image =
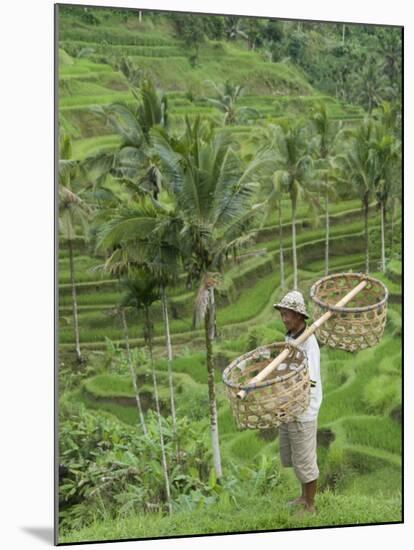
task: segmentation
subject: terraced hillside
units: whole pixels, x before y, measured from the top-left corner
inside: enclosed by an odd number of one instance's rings
[[[65,534],[61,541],[96,540],[103,535],[118,538],[161,536],[170,534],[201,533],[233,531],[236,523],[238,532],[260,529],[274,529],[321,525],[335,525],[399,521],[401,501],[401,310],[399,304],[390,304],[386,334],[378,346],[352,355],[329,348],[321,348],[321,361],[324,398],[320,414],[318,434],[318,460],[321,473],[320,482],[321,494],[317,498],[318,514],[316,518],[297,517],[286,509],[284,502],[295,495],[297,483],[291,471],[281,470],[277,463],[278,443],[277,430],[251,430],[239,432],[236,428],[220,379],[220,372],[229,361],[253,346],[283,338],[280,320],[262,314],[237,337],[220,338],[216,355],[220,438],[225,476],[231,476],[234,470],[263,468],[277,476],[278,482],[274,488],[248,501],[250,513],[247,517],[241,502],[216,502],[214,508],[204,508],[201,516],[196,509],[189,512],[178,509],[173,521],[154,516],[143,521],[137,516],[114,520]],[[92,377],[85,379],[80,388],[66,395],[71,401],[82,402],[89,410],[100,410],[133,427],[138,422],[133,389],[128,375],[100,368]],[[177,415],[190,417],[199,434],[204,434],[204,444],[209,444],[207,401],[207,378],[203,352],[193,352],[188,347],[186,353],[173,360],[174,384],[177,394]],[[144,365],[137,369],[145,411],[155,406],[149,368]],[[157,361],[157,376],[162,387],[160,394],[164,414],[168,414],[169,400],[167,385],[166,360]],[[383,279],[397,297],[401,297],[399,284]],[[310,271],[307,275],[309,283],[316,275]]]
[[[219,297],[219,304],[224,306],[218,311],[218,321],[221,328],[254,319],[260,312],[269,307],[276,294],[280,293],[278,274],[279,243],[271,237],[276,234],[276,229],[269,226],[259,232],[256,245],[251,252],[252,256],[247,252],[237,265],[230,267],[226,273]],[[98,278],[92,268],[102,263],[101,259],[79,254],[75,260],[81,341],[84,347],[90,349],[104,349],[105,335],[121,344],[122,336],[121,326],[110,313],[121,296],[117,279]],[[351,200],[349,207],[346,203],[335,205],[344,209],[336,218],[331,230],[331,242],[332,252],[330,263],[331,271],[364,270],[363,221],[352,222],[353,215],[360,213],[358,209],[348,208],[356,202]],[[173,342],[189,342],[194,336],[191,325],[191,315],[195,293],[185,288],[184,283],[171,291],[171,307],[173,314],[171,325],[172,334],[178,337]],[[324,229],[308,230],[304,221],[299,220],[297,245],[300,264],[316,275],[322,268],[320,260],[324,253],[325,241]],[[62,350],[73,348],[73,331],[71,325],[71,286],[69,282],[68,262],[63,250],[59,262],[61,323],[59,332]],[[163,326],[161,304],[153,308],[155,343],[162,343]],[[283,240],[285,254],[289,256],[291,249],[291,237],[288,232],[290,226],[286,223],[286,236]],[[131,311],[128,319],[134,324],[142,322],[142,313]],[[143,340],[141,331],[131,335],[133,343],[142,344]],[[255,307],[250,307],[253,295]],[[302,288],[307,288],[303,279]],[[371,228],[379,227],[378,222]],[[378,260],[378,254],[373,258]]]
[[[390,293],[386,332],[377,347],[351,354],[325,347],[320,350],[324,398],[319,418],[318,457],[321,474],[317,517],[298,518],[283,505],[298,490],[293,474],[278,465],[278,431],[237,431],[221,381],[221,373],[230,360],[249,350],[285,337],[282,322],[272,306],[282,295],[279,261],[280,241],[283,245],[286,290],[293,285],[292,260],[291,202],[285,196],[281,202],[281,229],[277,210],[263,215],[252,231],[252,240],[235,262],[227,264],[216,296],[218,333],[214,346],[219,430],[225,485],[218,488],[210,475],[210,493],[189,489],[173,503],[173,516],[162,515],[159,508],[153,513],[137,513],[133,502],[123,515],[114,518],[104,508],[85,516],[81,500],[62,507],[59,543],[69,542],[302,527],[401,521],[401,299],[401,208],[397,203],[385,224],[387,271],[380,272],[380,214],[374,196],[368,206],[371,275],[385,282]],[[291,61],[269,62],[260,50],[249,49],[240,41],[207,40],[199,44],[197,63],[191,63],[186,45],[178,39],[167,17],[155,23],[144,15],[142,20],[96,9],[99,25],[67,13],[59,17],[59,128],[72,137],[73,159],[80,160],[96,153],[115,150],[121,141],[96,113],[96,107],[121,101],[132,106],[136,102],[125,74],[119,69],[124,58],[150,78],[167,94],[171,131],[180,132],[185,116],[200,115],[221,125],[218,131],[230,134],[235,148],[244,157],[255,154],[254,135],[267,124],[307,117],[318,100],[325,103],[330,119],[342,122],[342,128],[352,127],[364,118],[363,108],[324,94],[310,85],[305,72]],[[134,430],[139,420],[128,364],[124,328],[115,311],[123,295],[118,280],[102,273],[101,267],[106,258],[95,253],[93,243],[82,240],[82,226],[77,224],[73,259],[81,349],[86,361],[80,368],[76,363],[69,248],[61,241],[58,256],[59,310],[59,382],[61,403],[102,414],[127,432]],[[175,287],[167,289],[173,357],[172,365],[177,418],[188,421],[206,453],[198,459],[209,472],[211,460],[204,330],[194,329],[192,323],[196,286],[189,288],[183,269]],[[330,204],[330,273],[365,270],[364,221],[360,195],[350,188]],[[325,213],[322,199],[317,216],[311,214],[305,200],[298,203],[296,230],[299,288],[308,297],[311,284],[324,275]],[[145,342],[143,310],[125,309],[131,349],[145,418],[150,417],[156,403],[148,353]],[[154,328],[154,356],[161,411],[169,434],[171,420],[167,357],[161,301],[150,307]],[[223,125],[223,114],[205,99],[212,92],[208,81],[223,83],[227,80],[244,85],[237,107],[252,107],[256,112],[230,126]],[[122,195],[125,191],[116,179],[109,176],[106,186]],[[126,460],[119,450],[113,464]],[[76,462],[71,475],[82,475]],[[111,445],[106,439],[99,446]],[[186,481],[178,477],[177,485]]]
[[[265,122],[277,122],[283,119],[307,113],[316,101],[322,100],[326,103],[330,117],[344,122],[359,120],[363,115],[363,109],[322,94],[310,86],[303,72],[291,63],[268,63],[259,52],[248,51],[236,44],[209,41],[200,45],[198,66],[192,67],[188,59],[188,49],[181,41],[174,37],[171,26],[165,23],[150,30],[143,25],[133,27],[120,23],[116,25],[100,25],[93,28],[75,18],[61,17],[59,37],[59,102],[60,124],[76,138],[75,157],[80,158],[88,153],[117,144],[117,135],[111,135],[89,108],[97,104],[107,105],[115,101],[131,102],[133,98],[127,80],[122,72],[113,68],[122,57],[126,57],[144,73],[149,74],[168,94],[171,123],[181,126],[184,115],[202,114],[205,118],[218,118],[217,110],[206,102],[206,97],[214,92],[207,81],[222,82],[226,80],[242,84],[246,90],[239,100],[240,107],[253,107],[257,111],[256,122],[259,127]],[[251,133],[256,128],[251,122],[247,125],[236,125],[231,128],[232,135]]]
[[[218,118],[218,110],[206,104],[204,96],[208,94],[207,79],[219,81],[228,78],[244,83],[247,92],[240,99],[240,106],[254,106],[260,115],[248,125],[235,125],[225,129],[237,137],[242,147],[246,137],[252,135],[267,122],[278,122],[282,119],[308,113],[312,105],[322,98],[327,104],[330,117],[344,121],[361,119],[363,112],[361,108],[339,102],[333,98],[321,95],[308,84],[302,72],[290,63],[267,63],[259,54],[228,43],[206,43],[201,46],[199,67],[193,68],[188,61],[185,45],[172,35],[171,28],[165,27],[148,30],[144,27],[132,28],[126,24],[96,26],[92,29],[78,20],[65,15],[60,23],[59,110],[60,126],[73,136],[73,157],[77,159],[115,147],[120,143],[120,136],[108,133],[108,129],[92,110],[95,105],[107,105],[115,101],[133,102],[133,97],[125,76],[110,65],[98,62],[107,54],[106,62],[126,55],[142,69],[147,70],[168,95],[171,120],[179,127],[184,115],[201,114],[205,117]],[[105,335],[117,341],[121,340],[120,327],[107,315],[119,296],[116,280],[104,279],[90,269],[102,263],[101,259],[88,257],[83,250],[79,250],[74,262],[79,297],[81,340],[86,348],[103,348]],[[332,226],[333,256],[345,253],[346,243],[362,235],[363,224],[360,212],[360,201],[352,199],[331,206],[330,210]],[[277,259],[276,212],[268,218],[256,239],[256,249],[264,251],[259,261],[242,262],[247,265],[236,269],[245,273],[237,279],[237,288],[246,288],[253,280],[248,265],[261,265],[261,273],[269,273],[275,269]],[[59,258],[60,308],[61,315],[60,340],[63,349],[69,348],[73,339],[70,319],[71,303],[67,251],[61,246]],[[298,240],[306,254],[302,254],[302,263],[323,257],[324,233],[323,227],[310,231],[306,219],[306,210],[303,204],[298,213]],[[173,323],[172,332],[181,334],[189,331],[189,324],[183,319],[191,309],[191,293],[182,288],[176,288],[172,303],[177,316]],[[286,200],[283,205],[284,245],[288,255],[290,243],[290,205]],[[359,270],[363,264],[362,247],[348,248],[347,253],[353,256],[347,267]],[[273,285],[263,283],[261,305],[270,297],[271,290],[277,288],[275,279]],[[159,321],[156,327],[156,335],[162,335],[160,310],[154,314]],[[66,52],[89,52],[86,57],[72,57]],[[239,310],[233,294],[231,308]],[[379,224],[379,217],[372,220],[373,228]],[[142,342],[138,333],[134,338],[134,343]],[[225,301],[230,301],[230,296],[222,296]],[[188,90],[193,94],[188,98]]]

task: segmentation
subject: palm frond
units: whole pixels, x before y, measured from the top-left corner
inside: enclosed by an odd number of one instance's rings
[[[123,208],[117,211],[113,218],[102,225],[98,233],[98,238],[96,248],[96,252],[100,251],[123,242],[127,242],[136,239],[140,239],[154,231],[157,223],[157,219],[155,209],[150,204],[133,208]]]
[[[106,110],[108,121],[114,131],[120,135],[123,139],[125,144],[133,145],[136,147],[141,147],[144,142],[144,136],[142,128],[134,113],[126,103],[116,102],[108,106]]]
[[[183,172],[182,168],[183,160],[181,156],[174,151],[163,132],[158,129],[153,129],[150,134],[150,138],[151,144],[154,150],[158,155],[161,161],[166,183],[170,187],[173,192],[177,192],[182,184],[183,180]]]
[[[64,185],[60,184],[59,187],[59,195],[60,205],[63,209],[72,206],[77,206],[84,212],[90,215],[93,211],[92,208],[84,201],[82,200],[80,196]]]

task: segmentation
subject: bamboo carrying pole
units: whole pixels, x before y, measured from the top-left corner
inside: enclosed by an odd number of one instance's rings
[[[282,363],[288,356],[290,352],[288,348],[286,348],[268,365],[253,378],[248,382],[247,386],[252,386],[237,393],[237,397],[241,399],[245,398],[250,390],[254,388],[254,384],[262,381]],[[304,342],[326,321],[334,314],[334,311],[327,311],[309,327],[294,341],[296,345],[302,344]],[[355,297],[367,284],[367,280],[363,280],[345,296],[340,301],[336,303],[334,307],[341,307],[345,305]]]

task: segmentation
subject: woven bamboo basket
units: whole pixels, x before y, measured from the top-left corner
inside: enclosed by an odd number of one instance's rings
[[[310,384],[307,361],[305,353],[292,343],[277,342],[269,345],[260,347],[237,358],[223,371],[223,378],[227,394],[238,428],[265,429],[278,426],[283,423],[292,421],[309,406]],[[287,347],[290,352],[287,358],[278,368],[275,372],[275,376],[247,388],[247,382],[258,373],[275,357]],[[237,392],[248,389],[248,396],[242,400],[237,397]]]
[[[310,296],[313,302],[313,319],[317,319],[329,310],[333,313],[332,317],[321,325],[316,331],[319,342],[335,348],[339,348],[348,351],[356,351],[376,345],[379,341],[383,334],[386,322],[388,291],[386,287],[381,281],[360,273],[339,273],[322,278],[312,285],[310,292]],[[368,285],[360,292],[344,307],[335,306],[339,299],[359,284],[362,280],[366,280]]]

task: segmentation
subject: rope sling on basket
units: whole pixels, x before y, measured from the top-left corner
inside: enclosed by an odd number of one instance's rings
[[[329,336],[323,335],[327,339],[321,341],[333,347],[354,351],[375,345],[381,337],[385,326],[388,291],[383,283],[363,274],[344,273],[326,277],[316,282],[311,288],[311,297],[315,300],[320,309],[315,308],[314,318],[318,312],[325,310],[322,316],[318,318],[292,343],[280,342],[258,348],[234,360],[223,372],[223,379],[232,410],[239,428],[265,429],[271,427],[277,427],[282,423],[289,422],[306,410],[309,403],[309,393],[310,383],[306,355],[298,346],[304,342],[316,331],[320,336],[321,326],[332,318],[330,325]],[[264,360],[274,356],[276,350],[282,350],[268,365],[257,373]],[[347,308],[343,307],[363,291],[362,295],[358,297],[357,307]],[[283,374],[264,381],[273,371],[282,369]],[[358,315],[368,315],[363,322],[357,323]],[[348,291],[346,295],[335,303],[341,293]],[[337,323],[346,328],[335,329]],[[319,298],[318,292],[323,296],[323,300]],[[334,283],[329,282],[334,279]]]

